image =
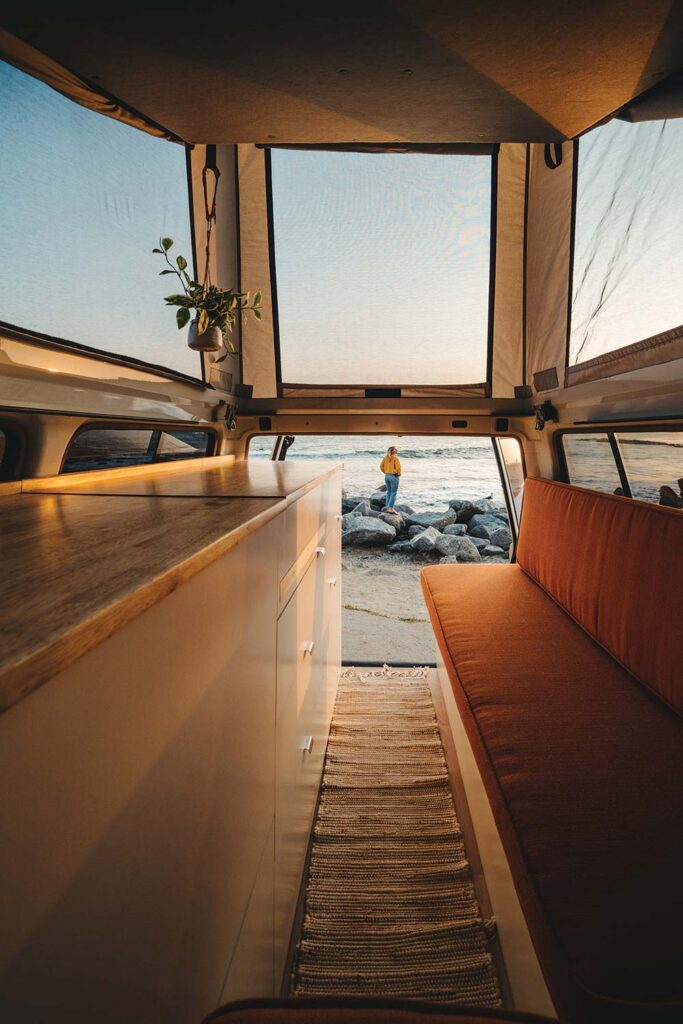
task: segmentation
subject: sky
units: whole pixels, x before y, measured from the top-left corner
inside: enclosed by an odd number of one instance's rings
[[[491,157],[483,156],[408,154],[365,154],[276,150],[272,152],[273,212],[282,373],[285,383],[350,384],[474,384],[486,381],[490,241]]]
[[[12,325],[144,360],[201,378],[200,356],[187,348],[185,331],[177,331],[174,309],[164,306],[163,297],[178,290],[176,278],[158,276],[164,264],[152,251],[161,235],[176,239],[174,250],[191,261],[189,202],[184,147],[154,137],[79,106],[38,81],[0,61],[0,179],[2,183],[0,222],[2,281],[0,319]]]
[[[683,325],[683,119],[635,124],[614,120],[580,138],[570,355],[572,365]]]

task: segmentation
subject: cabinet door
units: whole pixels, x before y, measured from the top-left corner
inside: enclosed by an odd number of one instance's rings
[[[316,799],[324,750],[318,709],[324,689],[323,642],[321,623],[323,609],[318,599],[321,560],[314,559],[279,619],[277,637],[278,651],[276,715],[276,912],[275,920],[276,964],[282,969],[286,957]]]

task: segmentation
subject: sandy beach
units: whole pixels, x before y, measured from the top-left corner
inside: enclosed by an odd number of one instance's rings
[[[420,568],[429,561],[418,556],[412,558],[373,548],[346,548],[342,555],[342,618],[343,660],[403,662],[414,664],[435,661],[435,643],[420,585]]]

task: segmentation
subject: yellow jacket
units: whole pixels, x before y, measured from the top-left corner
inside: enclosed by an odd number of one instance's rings
[[[380,463],[380,469],[383,473],[401,476],[401,464],[397,456],[393,455],[394,456],[385,456]]]

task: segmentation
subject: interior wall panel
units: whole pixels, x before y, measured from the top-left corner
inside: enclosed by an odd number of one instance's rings
[[[266,178],[266,151],[251,145],[239,145],[238,150],[238,172],[241,273],[242,288],[246,291],[262,293],[261,321],[249,315],[245,320],[242,333],[243,369],[243,383],[253,387],[253,398],[268,398],[277,395],[275,345],[270,265],[268,209]]]
[[[523,361],[524,268],[525,262],[524,239],[525,228],[527,152],[529,148],[526,144],[502,144],[499,150],[498,159],[496,244],[495,269],[495,301],[494,305],[492,397],[514,397],[514,387],[523,384]]]
[[[573,158],[574,142],[561,145],[561,161],[558,166],[547,166],[544,144],[534,144],[531,148],[527,228],[526,301],[526,339],[527,343],[526,384],[538,390],[547,386],[550,380],[563,381],[565,373],[569,300],[570,259],[574,162]],[[544,374],[542,378],[534,380],[536,374]]]

